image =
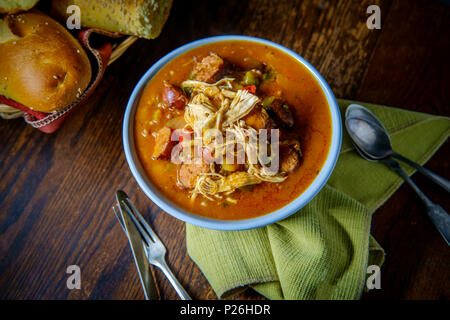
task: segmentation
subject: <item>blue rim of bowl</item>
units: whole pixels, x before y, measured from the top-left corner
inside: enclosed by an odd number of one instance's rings
[[[271,224],[284,219],[298,211],[314,198],[327,182],[337,162],[341,146],[342,134],[342,125],[340,112],[336,99],[326,81],[313,66],[297,53],[281,45],[268,40],[254,37],[238,35],[226,35],[205,38],[188,43],[170,52],[159,60],[144,74],[135,87],[128,101],[123,122],[123,142],[126,159],[132,173],[138,184],[147,196],[160,208],[174,217],[187,223],[205,228],[225,231],[253,229]],[[288,54],[304,65],[314,76],[323,90],[329,106],[332,120],[332,140],[327,159],[318,175],[304,192],[287,205],[271,213],[249,219],[237,220],[218,220],[197,215],[186,210],[171,201],[153,184],[146,174],[135,151],[134,132],[134,115],[142,93],[151,78],[169,62],[181,54],[201,46],[216,42],[233,41],[233,40],[254,42],[274,47]]]

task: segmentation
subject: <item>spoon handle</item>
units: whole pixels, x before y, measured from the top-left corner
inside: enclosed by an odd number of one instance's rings
[[[394,152],[391,156],[397,159],[402,161],[418,170],[418,171],[443,188],[448,192],[450,192],[450,181],[442,177],[427,169],[412,161],[399,154]]]
[[[388,166],[399,174],[414,190],[419,196],[424,203],[427,209],[427,213],[438,230],[448,245],[450,245],[450,217],[446,211],[440,206],[434,203],[423,193],[406,173],[400,166],[398,162],[392,159],[388,158],[389,159],[383,160]]]

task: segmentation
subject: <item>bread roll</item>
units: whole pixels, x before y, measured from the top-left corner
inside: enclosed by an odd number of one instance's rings
[[[96,28],[127,35],[133,35],[149,39],[156,38],[161,32],[163,26],[167,19],[172,4],[172,0],[99,0],[95,1],[87,0],[52,0],[52,13],[64,20],[68,18],[67,7],[71,5],[76,5],[80,8],[81,14],[81,26]]]
[[[78,41],[61,25],[46,15],[36,10],[14,15],[9,15],[0,20],[0,93],[6,97],[37,111],[48,112],[59,110],[71,104],[82,94],[89,84],[91,77],[91,67],[88,57]]]
[[[36,5],[36,3],[40,0],[0,0],[0,13],[15,13],[21,11],[25,11],[30,9]]]

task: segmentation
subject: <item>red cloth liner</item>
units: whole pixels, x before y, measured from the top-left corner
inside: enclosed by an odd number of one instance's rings
[[[27,123],[41,131],[47,133],[52,133],[59,129],[67,117],[92,94],[102,78],[105,71],[112,52],[112,47],[111,43],[107,42],[103,44],[98,48],[92,48],[90,41],[90,36],[94,33],[96,33],[116,38],[122,35],[92,28],[83,30],[78,35],[79,40],[89,53],[93,55],[97,64],[97,70],[95,74],[94,73],[89,86],[79,98],[70,105],[61,110],[50,113],[46,113],[33,110],[0,94],[0,103],[13,107],[22,111],[24,111],[24,119]]]

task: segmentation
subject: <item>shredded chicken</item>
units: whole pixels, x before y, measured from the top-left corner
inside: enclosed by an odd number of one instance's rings
[[[213,84],[194,80],[183,81],[182,88],[192,88],[191,98],[186,106],[184,118],[186,122],[186,127],[194,131],[196,138],[190,142],[183,141],[191,146],[200,144],[208,150],[213,150],[215,159],[225,158],[230,149],[233,157],[238,156],[238,145],[245,154],[246,171],[239,171],[226,175],[215,172],[214,165],[210,165],[210,172],[199,174],[192,192],[192,200],[199,194],[212,201],[220,199],[224,199],[232,204],[236,201],[228,196],[239,188],[260,183],[264,181],[274,183],[281,182],[286,179],[286,174],[272,171],[258,154],[258,137],[255,129],[247,125],[242,119],[247,115],[260,103],[260,98],[246,90],[239,89],[235,90],[233,86],[234,78],[224,78]],[[215,129],[223,139],[219,139],[217,135],[212,135],[207,133],[209,129]],[[197,141],[199,136],[202,141]]]

